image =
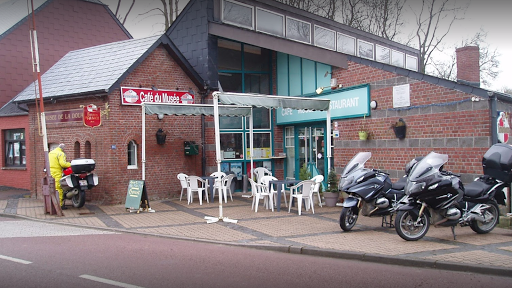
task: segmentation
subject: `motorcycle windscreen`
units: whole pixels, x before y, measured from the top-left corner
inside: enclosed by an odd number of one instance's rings
[[[360,152],[354,156],[345,167],[344,171],[341,175],[341,177],[345,177],[353,172],[363,168],[366,161],[371,158],[371,152]]]
[[[407,181],[411,181],[415,182],[421,179],[429,176],[439,172],[441,167],[448,161],[448,155],[431,152],[413,167]]]

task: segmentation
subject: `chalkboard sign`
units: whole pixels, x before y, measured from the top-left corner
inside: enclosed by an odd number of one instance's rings
[[[146,209],[146,210],[150,208],[144,180],[130,180],[129,183],[128,188],[125,205],[125,208],[131,212],[135,211],[139,212],[140,208]]]

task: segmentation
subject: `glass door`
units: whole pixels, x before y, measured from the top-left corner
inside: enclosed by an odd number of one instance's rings
[[[303,167],[304,163],[312,172],[312,176],[321,175],[325,175],[325,167],[326,163],[324,147],[324,127],[298,127],[297,131],[298,145],[298,151],[296,161],[296,177],[298,177],[298,170]]]

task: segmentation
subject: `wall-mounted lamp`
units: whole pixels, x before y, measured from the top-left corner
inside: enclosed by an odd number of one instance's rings
[[[157,114],[157,119],[160,120],[162,120],[164,118],[164,114],[160,113]]]
[[[156,86],[154,85],[152,85],[151,88],[152,90],[157,91],[158,90]]]
[[[325,72],[324,77],[328,77],[326,76],[330,74],[332,75],[332,72],[326,71],[326,74]]]
[[[370,102],[370,108],[372,109],[376,109],[378,105],[377,101],[374,100]]]
[[[320,87],[315,90],[317,94],[321,94],[325,88],[328,88],[326,87]]]

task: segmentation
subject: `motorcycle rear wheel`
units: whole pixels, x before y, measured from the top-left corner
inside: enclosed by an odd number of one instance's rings
[[[72,197],[72,203],[75,208],[80,208],[84,206],[85,202],[85,191],[81,189],[77,194]]]
[[[490,206],[485,212],[484,216],[487,217],[491,217],[493,218],[490,222],[486,223],[479,221],[475,220],[470,223],[470,226],[473,231],[479,234],[484,234],[488,233],[494,229],[498,222],[499,216],[499,208],[495,201],[490,201],[486,203],[486,204]]]
[[[357,208],[351,208],[343,207],[341,212],[339,221],[340,227],[343,231],[350,231],[355,225],[357,221],[358,217],[358,212],[359,212]]]
[[[420,216],[420,221],[416,224],[415,218],[410,211],[399,211],[396,216],[395,221],[395,229],[398,235],[405,240],[410,241],[416,241],[424,237],[428,231],[430,223],[430,220],[428,214],[424,213]]]

